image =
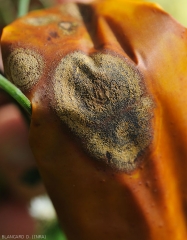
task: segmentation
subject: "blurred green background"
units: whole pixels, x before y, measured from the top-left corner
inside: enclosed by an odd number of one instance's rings
[[[153,2],[157,3],[169,13],[182,24],[187,27],[187,0],[161,0],[151,1],[149,0],[149,2]]]

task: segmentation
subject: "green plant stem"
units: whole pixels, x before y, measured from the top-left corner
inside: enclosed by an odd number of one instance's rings
[[[18,7],[18,15],[16,16],[20,17],[23,16],[28,13],[30,2],[30,0],[19,0]]]
[[[0,88],[1,88],[15,99],[18,103],[18,104],[22,106],[25,111],[29,114],[30,117],[32,112],[31,106],[31,103],[29,99],[13,84],[10,82],[4,77],[0,74]]]

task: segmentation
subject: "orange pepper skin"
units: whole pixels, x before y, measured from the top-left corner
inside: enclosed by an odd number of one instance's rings
[[[94,1],[88,5],[80,4],[65,4],[51,9],[32,12],[8,26],[4,29],[1,42],[5,71],[10,80],[19,86],[32,102],[32,116],[30,128],[30,143],[43,179],[57,212],[61,225],[69,240],[167,240],[187,240],[187,192],[186,188],[187,176],[187,80],[187,30],[156,5],[141,1],[125,0]],[[121,101],[125,107],[119,106],[119,114],[113,108]],[[121,116],[129,117],[127,129]],[[111,88],[113,79],[117,82],[116,88]],[[125,88],[130,97],[123,97],[118,89],[126,96]],[[103,152],[107,149],[106,158]],[[90,78],[95,85],[89,82]],[[116,115],[111,115],[110,110]],[[115,150],[119,149],[120,154]]]

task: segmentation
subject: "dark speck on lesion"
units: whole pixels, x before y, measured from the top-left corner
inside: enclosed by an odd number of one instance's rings
[[[59,38],[59,36],[57,32],[56,31],[53,31],[49,32],[50,37],[53,38]]]
[[[107,151],[106,152],[106,156],[109,164],[110,164],[112,157],[111,153]]]

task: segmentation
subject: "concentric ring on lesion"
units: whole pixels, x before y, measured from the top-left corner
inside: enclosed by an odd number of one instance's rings
[[[136,68],[128,60],[108,53],[97,53],[90,56],[78,51],[68,55],[62,59],[55,70],[53,82],[54,98],[52,105],[60,118],[82,141],[84,149],[93,157],[119,170],[130,171],[137,167],[137,158],[140,154],[151,142],[151,120],[152,116],[153,102],[151,98],[147,93],[142,76]]]

